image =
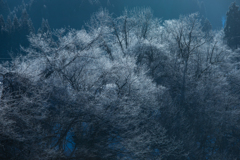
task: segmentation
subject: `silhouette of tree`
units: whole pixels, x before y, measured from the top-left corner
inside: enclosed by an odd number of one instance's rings
[[[0,0],[0,15],[3,15],[4,17],[9,16],[7,15],[11,12],[10,11],[9,7],[6,1],[5,3],[4,0]]]
[[[233,49],[237,49],[239,47],[240,41],[240,29],[239,31],[240,23],[240,15],[239,6],[235,4],[237,3],[235,2],[233,2],[230,6],[228,11],[226,15],[227,15],[225,26],[224,30],[225,36],[224,38],[226,39],[228,46],[232,48]]]
[[[11,55],[10,57],[10,52],[18,53],[20,50],[20,45],[24,47],[27,47],[29,44],[27,37],[30,33],[34,33],[34,28],[32,22],[27,13],[26,10],[23,10],[20,20],[18,19],[16,15],[14,15],[13,20],[12,20],[9,15],[6,21],[4,21],[4,18],[1,14],[0,17],[0,22],[1,30],[0,34],[1,44],[1,52],[0,61],[2,62],[7,61],[12,59]]]
[[[202,31],[206,33],[207,36],[209,36],[211,29],[212,31],[212,26],[209,20],[208,19],[204,19],[206,20],[203,20],[203,22],[202,26],[203,24]]]
[[[3,15],[0,15],[0,26],[2,30],[5,26],[5,23]]]

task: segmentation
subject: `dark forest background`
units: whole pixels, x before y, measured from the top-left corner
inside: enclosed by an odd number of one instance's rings
[[[94,0],[90,1],[86,0],[48,0],[25,0],[25,5],[30,5],[28,9],[29,14],[31,19],[33,20],[34,26],[36,28],[40,27],[42,18],[48,19],[50,24],[54,28],[60,28],[69,25],[74,28],[81,28],[84,23],[88,21],[92,14],[92,13],[97,11],[101,7],[108,9],[110,13],[114,13],[116,16],[120,16],[125,7],[128,7],[128,9],[135,7],[149,7],[153,9],[155,17],[163,18],[164,20],[177,18],[181,15],[199,12],[207,18],[209,19],[214,29],[215,28],[222,28],[222,17],[226,16],[226,13],[230,4],[231,4],[232,0],[176,0],[153,0],[149,1],[143,0],[134,0],[130,1],[126,0],[119,1],[115,0]],[[12,0],[6,0],[11,11],[13,11],[15,7],[18,8],[23,5],[23,1],[19,0],[18,1]],[[237,0],[237,5],[240,2]]]
[[[11,60],[13,56],[22,54],[19,46],[25,47],[29,45],[26,35],[28,35],[32,32],[36,33],[41,28],[46,27],[54,29],[63,28],[69,28],[82,29],[89,20],[93,12],[97,12],[101,8],[105,8],[116,17],[122,14],[124,8],[131,9],[135,7],[149,7],[153,10],[156,17],[162,18],[162,20],[175,19],[182,15],[198,12],[204,20],[206,17],[209,21],[212,29],[220,29],[224,27],[226,19],[226,13],[231,2],[231,0],[221,0],[217,1],[211,0],[162,0],[158,1],[158,0],[147,1],[143,0],[133,0],[129,1],[125,0],[120,1],[102,0],[27,0],[23,1],[9,0],[0,0],[0,13],[3,17],[0,17],[0,24],[5,25],[1,30],[1,34],[0,38],[1,42],[0,46],[1,52],[1,56],[0,54],[1,61]]]

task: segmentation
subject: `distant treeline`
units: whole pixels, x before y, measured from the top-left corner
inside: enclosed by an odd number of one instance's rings
[[[28,47],[29,45],[28,37],[31,33],[35,33],[36,31],[33,24],[31,19],[28,14],[26,8],[25,8],[21,11],[21,15],[19,16],[16,14],[12,15],[10,14],[10,10],[7,3],[1,0],[0,1],[0,62],[3,62],[11,60],[14,57],[20,54],[21,54],[21,47]],[[49,24],[48,26],[48,21],[43,19],[42,21],[42,25],[38,30],[38,32],[46,31],[50,29]]]
[[[8,1],[0,0],[0,21],[0,57],[1,61],[6,60],[11,60],[11,56],[15,56],[21,52],[20,46],[27,47],[29,44],[27,37],[32,32],[36,33],[41,26],[42,19],[48,19],[51,27],[56,28],[69,27],[77,29],[81,29],[90,18],[90,15],[98,10],[101,6],[109,9],[110,13],[114,13],[113,16],[115,17],[121,14],[122,8],[126,5],[132,7],[135,5],[143,6],[147,2],[140,1],[139,0],[137,4],[134,0],[126,4],[124,1],[119,2],[103,0],[97,1],[92,1],[86,0],[82,1],[68,0],[69,1],[61,0],[48,0],[50,1],[42,0],[25,0],[26,3],[22,2]],[[173,3],[173,1],[163,2],[151,2],[157,4],[152,7],[159,5],[161,6],[160,9],[153,8],[157,15],[163,16],[168,12],[170,17],[163,17],[165,18],[176,17],[176,14],[183,13],[187,14],[189,12],[199,12],[201,16],[205,19],[207,15],[206,7],[205,4],[211,5],[209,2],[201,1],[187,0],[190,2],[184,7],[185,3],[178,1]],[[208,25],[206,26],[208,30],[212,28],[210,22],[207,20]],[[177,5],[178,9],[173,12],[169,12],[176,7]],[[164,8],[171,9],[167,11]],[[44,26],[49,26],[49,24],[43,25]],[[180,10],[185,7],[187,9]],[[14,4],[16,5],[14,8]],[[44,23],[48,21],[42,22]]]

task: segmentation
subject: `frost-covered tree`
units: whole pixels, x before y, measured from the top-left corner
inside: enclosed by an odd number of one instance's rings
[[[220,145],[213,142],[215,145],[210,146],[210,142],[215,138],[223,143],[221,139],[222,135],[215,131],[222,127],[222,121],[216,121],[217,117],[222,117],[222,119],[229,118],[230,114],[224,112],[225,108],[229,106],[233,106],[237,105],[237,98],[227,88],[229,87],[226,77],[229,67],[228,57],[232,54],[227,48],[222,39],[224,34],[221,32],[209,34],[211,37],[206,36],[202,31],[202,27],[197,15],[191,15],[189,16],[183,17],[178,20],[169,20],[164,23],[165,31],[163,36],[169,47],[170,54],[168,63],[170,65],[167,70],[169,76],[165,84],[161,83],[162,85],[167,86],[171,89],[170,92],[178,109],[175,114],[177,122],[173,122],[170,127],[172,127],[171,134],[175,130],[179,130],[177,137],[181,137],[186,139],[185,148],[191,152],[190,157],[202,157],[202,159],[208,155],[210,151],[215,153],[214,148],[218,148]],[[225,129],[220,132],[228,132]],[[224,149],[223,150],[227,149],[221,144]]]
[[[166,131],[162,125],[154,119],[160,116],[161,100],[168,99],[166,87],[158,86],[146,75],[144,70],[139,70],[136,64],[135,58],[128,55],[121,54],[121,49],[113,50],[112,55],[117,56],[112,59],[102,46],[102,39],[109,33],[109,29],[101,25],[99,28],[93,29],[89,32],[82,30],[79,31],[73,30],[68,31],[58,30],[52,34],[56,37],[53,39],[45,34],[32,35],[29,39],[31,44],[30,48],[24,50],[29,54],[25,57],[20,57],[14,61],[12,67],[8,68],[3,67],[4,85],[4,89],[2,97],[2,117],[8,116],[9,110],[14,110],[14,116],[1,120],[1,124],[6,126],[7,133],[2,130],[2,134],[12,135],[8,139],[18,142],[22,142],[22,146],[12,144],[7,151],[2,150],[3,155],[11,154],[6,158],[33,159],[123,159],[129,158],[134,159],[168,159],[184,157],[184,152],[182,146],[181,141],[176,141],[173,137],[166,135]],[[16,130],[19,125],[26,125],[26,128],[22,127],[22,131]],[[112,42],[111,47],[120,48],[119,44],[115,44]],[[16,154],[11,152],[12,149],[20,150]],[[15,120],[16,116],[20,120]],[[6,145],[3,140],[2,145]],[[17,158],[17,154],[22,155]]]
[[[29,39],[31,46],[23,49],[28,55],[15,58],[10,65],[6,64],[0,66],[3,79],[3,88],[1,101],[0,138],[0,158],[5,159],[123,159],[139,159],[162,160],[183,159],[233,159],[239,157],[238,141],[239,101],[239,93],[236,93],[238,85],[238,72],[237,51],[233,52],[227,48],[222,40],[224,36],[223,31],[204,33],[202,24],[197,14],[182,16],[178,19],[164,21],[154,18],[150,10],[144,9],[125,10],[122,16],[114,18],[105,9],[95,13],[87,25],[86,30],[62,29],[51,31],[47,25],[47,21],[43,22],[42,30],[37,34],[30,34]]]

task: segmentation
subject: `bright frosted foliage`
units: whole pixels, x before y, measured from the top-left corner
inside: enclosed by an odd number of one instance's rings
[[[114,18],[105,10],[101,10],[93,15],[85,29],[78,30],[72,29],[60,29],[52,31],[40,31],[29,36],[30,47],[22,48],[26,55],[17,57],[9,64],[1,64],[1,73],[3,77],[3,89],[1,99],[0,126],[0,158],[5,159],[37,159],[55,160],[62,159],[103,160],[107,159],[166,160],[205,159],[233,159],[239,157],[238,140],[239,103],[238,80],[238,51],[234,52],[228,48],[223,40],[223,31],[212,31],[204,32],[202,22],[198,14],[193,14],[182,16],[178,19],[163,21],[154,17],[149,8],[137,8],[133,10],[125,10],[121,16]]]

